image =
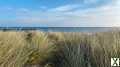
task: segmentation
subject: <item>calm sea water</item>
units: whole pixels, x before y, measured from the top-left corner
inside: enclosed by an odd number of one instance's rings
[[[3,31],[10,30],[15,30],[19,31],[30,30],[38,30],[48,32],[103,32],[112,31],[116,31],[120,30],[120,28],[118,27],[115,28],[111,27],[0,27],[0,30],[5,30]]]

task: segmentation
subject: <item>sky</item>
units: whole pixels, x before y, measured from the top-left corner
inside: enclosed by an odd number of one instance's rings
[[[0,0],[0,27],[119,27],[120,25],[120,0]]]

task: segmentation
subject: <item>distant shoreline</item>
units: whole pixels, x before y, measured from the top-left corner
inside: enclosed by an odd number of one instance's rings
[[[28,30],[33,31],[38,30],[48,32],[102,32],[115,31],[119,31],[120,29],[120,27],[0,27],[0,30],[3,31],[12,31],[10,30],[19,31],[30,31]]]

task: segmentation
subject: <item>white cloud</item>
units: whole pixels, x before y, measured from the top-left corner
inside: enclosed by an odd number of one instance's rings
[[[71,12],[67,13],[71,15],[72,16],[67,17],[69,16],[62,16],[66,19],[62,20],[61,24],[62,27],[62,24],[66,26],[86,26],[84,27],[89,26],[94,26],[105,27],[103,26],[107,27],[116,26],[120,26],[120,0],[117,0],[117,1],[107,5],[100,7],[96,8],[92,8],[91,10],[91,8],[84,10],[80,10],[82,9]],[[61,26],[59,25],[57,25],[57,22],[56,24],[57,26]]]
[[[16,13],[17,16],[15,20],[17,22],[29,23],[27,24],[31,23],[50,26],[57,26],[61,27],[59,26],[65,27],[63,26],[72,27],[70,26],[76,27],[74,26],[80,27],[80,26],[84,27],[88,26],[95,27],[99,26],[100,27],[107,26],[105,27],[114,26],[120,26],[120,0],[116,0],[116,3],[115,1],[111,4],[110,4],[96,8],[90,8],[82,10],[80,9],[75,10],[74,9],[79,7],[82,5],[67,5],[58,7],[51,9],[50,9],[47,11],[41,12],[40,10],[36,11],[31,11],[28,9],[22,8],[18,10],[20,11],[16,11],[17,15]],[[75,11],[72,11],[70,10],[74,10]],[[90,0],[92,2],[93,0],[92,1]]]
[[[0,11],[9,11],[15,9],[12,7],[3,6],[5,7],[0,7]]]
[[[50,11],[52,11],[57,12],[55,11],[62,12],[67,12],[79,7],[81,5],[77,5],[75,4],[73,5],[66,5],[57,7],[49,10]]]
[[[20,8],[18,9],[17,10],[17,11],[24,12],[29,12],[30,10],[26,8]]]

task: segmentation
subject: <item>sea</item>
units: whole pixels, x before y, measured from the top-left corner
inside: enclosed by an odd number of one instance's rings
[[[102,32],[115,31],[120,31],[120,27],[0,27],[0,30],[5,31],[15,30],[18,31],[25,31],[34,30],[38,30],[46,32]]]

